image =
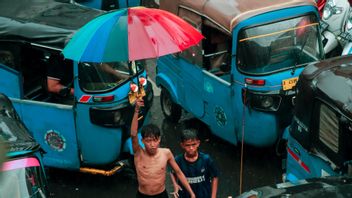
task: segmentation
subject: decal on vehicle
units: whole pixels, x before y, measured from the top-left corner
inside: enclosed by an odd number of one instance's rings
[[[59,152],[61,152],[65,150],[66,146],[66,140],[58,131],[54,130],[49,130],[45,133],[44,137],[45,143],[51,147],[53,149]]]
[[[214,112],[216,117],[216,121],[219,126],[225,126],[227,123],[227,117],[222,107],[216,106]]]
[[[88,95],[84,95],[80,97],[82,98],[79,99],[79,102],[84,103],[90,102],[88,101],[90,100],[92,96]]]

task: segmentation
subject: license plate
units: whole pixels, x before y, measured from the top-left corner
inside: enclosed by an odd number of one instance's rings
[[[298,77],[296,77],[292,78],[286,79],[282,81],[283,90],[285,91],[287,90],[291,90],[296,84],[298,80]]]

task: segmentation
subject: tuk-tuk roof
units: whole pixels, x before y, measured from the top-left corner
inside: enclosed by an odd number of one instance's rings
[[[104,11],[93,9],[75,4],[62,3],[51,0],[0,0],[0,39],[17,40],[22,40],[51,48],[59,49],[63,49],[66,43],[72,36],[72,34],[89,21],[99,15],[103,14]]]
[[[239,22],[252,16],[275,10],[280,9],[299,6],[306,5],[316,5],[314,0],[195,0],[161,0],[160,4],[160,8],[168,10],[176,14],[178,7],[182,7],[186,9],[192,10],[204,16],[213,21],[224,28],[227,32],[232,32],[232,30]]]
[[[32,138],[28,132],[28,130],[22,122],[18,116],[10,100],[5,95],[0,93],[0,134],[1,142],[3,141],[8,151],[8,155],[10,152],[12,157],[16,152],[27,151],[32,151],[39,148],[39,144]]]
[[[305,86],[303,87],[311,89],[311,92],[314,92],[314,95],[328,101],[331,101],[335,107],[336,107],[343,113],[351,119],[352,119],[352,54],[347,56],[337,57],[310,64],[305,69],[302,73],[300,78],[303,78]],[[305,97],[310,97],[308,96],[302,96]]]

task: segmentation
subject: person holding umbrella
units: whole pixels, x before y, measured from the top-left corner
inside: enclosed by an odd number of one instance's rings
[[[139,145],[137,136],[138,130],[138,116],[140,108],[144,105],[142,97],[136,100],[135,110],[131,125],[131,131],[132,145],[134,153],[134,159],[137,175],[138,185],[137,198],[151,197],[156,198],[168,198],[168,194],[165,187],[167,165],[171,166],[176,176],[188,192],[191,198],[195,198],[195,195],[190,186],[185,176],[177,164],[171,151],[166,148],[159,148],[160,140],[160,131],[158,127],[152,124],[146,125],[141,129],[142,141],[145,147],[144,149]]]
[[[118,10],[101,15],[89,22],[77,31],[62,52],[65,58],[80,62],[92,62],[97,63],[104,62],[129,61],[133,62],[139,60],[154,58],[182,51],[190,47],[198,44],[204,37],[197,29],[179,17],[169,12],[163,10],[139,7]],[[131,133],[138,183],[139,183],[137,197],[168,197],[165,187],[166,171],[167,165],[170,165],[192,198],[196,197],[195,196],[184,175],[176,163],[173,155],[169,149],[165,148],[159,148],[160,140],[160,132],[158,128],[152,125],[147,125],[142,128],[142,141],[145,145],[145,149],[141,148],[138,142],[138,115],[140,108],[143,104],[143,98],[137,98],[135,109],[131,125]]]

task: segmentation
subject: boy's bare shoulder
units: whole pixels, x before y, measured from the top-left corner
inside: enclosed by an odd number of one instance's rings
[[[168,148],[159,148],[162,153],[168,156],[173,153],[171,151],[169,148]]]
[[[159,148],[160,150],[161,151],[165,153],[171,152],[169,148]]]

